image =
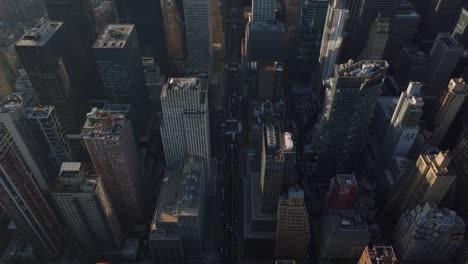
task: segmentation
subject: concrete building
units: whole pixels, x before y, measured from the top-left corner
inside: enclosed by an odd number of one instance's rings
[[[89,253],[95,253],[104,250],[118,249],[121,245],[122,236],[120,228],[120,224],[113,208],[101,177],[88,175],[84,168],[83,164],[79,162],[64,162],[61,167],[58,178],[53,188],[51,188],[53,201],[57,207],[59,212],[72,232],[71,236],[76,237],[81,247]]]
[[[320,254],[321,258],[330,259],[353,259],[358,258],[369,241],[369,236],[370,236],[366,222],[358,213],[351,209],[343,210],[330,209],[327,214],[323,218],[321,222],[321,233]]]
[[[425,96],[433,96],[437,99],[443,92],[444,86],[445,88],[458,62],[464,51],[464,46],[448,33],[439,33],[430,52],[430,59],[429,63],[430,69],[430,76],[427,89],[423,90]]]
[[[411,82],[406,91],[401,94],[397,105],[394,111],[382,142],[382,148],[381,163],[386,169],[396,156],[406,156],[411,148],[414,141],[419,131],[419,121],[423,112],[422,108],[424,104],[420,95],[420,91],[423,85],[423,83]]]
[[[340,53],[343,40],[344,29],[349,16],[349,11],[343,3],[339,1],[335,1],[334,3],[330,3],[328,8],[327,15],[325,22],[325,26],[322,39],[320,53],[319,62],[321,69],[321,79],[327,79],[332,76],[335,65],[338,61]]]
[[[251,17],[251,21],[254,22],[270,22],[275,21],[276,1],[274,0],[252,0],[252,4],[251,9],[252,10]]]
[[[364,250],[359,260],[358,264],[396,264],[398,261],[395,253],[392,246],[367,246]]]
[[[74,133],[79,131],[80,116],[78,114],[78,87],[73,87],[70,81],[69,73],[71,69],[66,58],[66,45],[62,22],[52,22],[45,19],[41,19],[36,21],[25,33],[15,46],[19,58],[26,71],[31,82],[36,95],[38,96],[41,104],[54,105],[61,121],[67,133]]]
[[[337,173],[345,173],[352,171],[354,158],[361,150],[374,110],[386,73],[388,66],[387,61],[373,61],[372,60],[355,63],[350,62],[346,64],[339,65],[336,69],[334,77],[330,81],[329,86],[326,91],[321,115],[313,131],[312,142],[313,151],[315,156],[314,167],[317,172],[311,180],[313,182],[329,183],[330,179]]]
[[[415,207],[420,204],[430,201],[439,204],[456,179],[456,175],[449,165],[452,158],[448,152],[441,152],[436,155],[434,154],[421,154],[414,167],[409,171],[403,186],[405,191],[403,191],[398,204],[400,213]]]
[[[383,17],[379,14],[375,20],[372,24],[370,28],[367,40],[366,45],[361,53],[361,59],[375,60],[379,60],[383,59],[385,50],[390,34],[391,22],[390,24],[391,19],[388,17]]]
[[[193,71],[208,71],[210,64],[210,34],[212,26],[210,22],[210,1],[202,0],[183,0],[183,9],[185,25],[185,37],[187,53],[185,66]]]
[[[415,10],[413,6],[410,2],[406,0],[402,0],[396,12],[395,16],[391,25],[390,34],[386,46],[384,54],[384,58],[396,58],[398,54],[403,46],[411,43],[415,36],[417,27],[418,27],[421,17]]]
[[[107,99],[112,103],[119,104],[132,104],[137,114],[136,126],[142,131],[145,125],[148,108],[148,95],[145,83],[145,77],[142,64],[139,43],[137,38],[135,26],[128,24],[109,24],[101,33],[94,44],[93,49],[101,81],[104,88]]]
[[[184,163],[187,156],[201,157],[203,159],[206,190],[209,196],[216,196],[216,176],[209,173],[211,153],[209,116],[208,107],[208,93],[207,88],[203,82],[198,78],[169,78],[168,82],[163,87],[161,95],[161,99],[163,118],[161,125],[161,134],[166,164],[167,168],[175,168],[180,166]]]
[[[188,157],[186,162],[182,167],[172,170],[167,170],[163,182],[154,217],[152,222],[149,240],[150,247],[156,260],[182,260],[185,258],[198,257],[202,256],[201,239],[204,231],[203,220],[205,205],[203,175],[204,171],[203,166],[203,159],[194,157]]]
[[[309,225],[309,216],[306,208],[304,204],[304,192],[299,186],[293,186],[288,189],[287,195],[283,195],[279,198],[277,216],[275,251],[275,258],[294,259],[302,259],[306,257],[311,233]]]
[[[277,61],[280,62],[284,61],[285,55],[285,46],[286,36],[285,25],[281,22],[267,22],[262,21],[258,22],[252,22],[247,25],[246,39],[247,57],[248,61],[267,62],[273,62]]]
[[[452,36],[458,41],[463,44],[465,48],[468,48],[468,6],[464,6],[461,10],[460,15],[457,22],[455,27],[452,33]]]
[[[118,216],[125,223],[137,221],[142,214],[142,173],[138,156],[137,148],[132,130],[128,120],[122,113],[113,113],[93,108],[91,112],[86,115],[87,119],[83,127],[82,133],[82,137],[96,171],[102,178],[105,183],[109,196]]]
[[[451,163],[453,172],[457,174],[455,194],[455,208],[457,213],[466,220],[468,220],[468,204],[465,202],[468,197],[468,135],[463,135],[451,153],[453,158]]]
[[[439,110],[434,120],[434,128],[431,141],[434,146],[439,146],[443,143],[447,133],[449,130],[459,111],[461,110],[466,97],[468,96],[468,86],[463,78],[452,78],[449,83]]]
[[[463,243],[463,235],[465,231],[465,224],[461,218],[453,211],[446,208],[438,208],[436,204],[432,202],[427,202],[423,205],[417,205],[413,210],[408,210],[402,214],[395,229],[394,233],[396,241],[395,248],[402,261],[440,262],[447,263],[450,255]]]
[[[181,15],[182,10],[175,0],[160,0],[164,29],[166,44],[167,52],[171,71],[174,71],[176,62],[181,61],[185,58],[185,36],[184,38],[185,31],[184,26],[184,22]]]
[[[459,14],[461,5],[463,1],[461,0],[431,0],[429,1],[424,1],[423,7],[425,7],[425,11],[421,23],[421,27],[423,30],[423,36],[429,40],[433,40],[438,33],[445,32],[451,32],[454,26]]]
[[[23,102],[21,97],[13,95],[4,99],[0,104],[0,167],[2,172],[0,175],[0,205],[8,215],[14,222],[19,233],[30,242],[34,250],[34,254],[40,257],[47,258],[58,257],[63,246],[63,229],[57,217],[43,194],[48,188],[46,180],[32,156],[29,147],[23,138],[21,133],[15,126],[12,119],[20,114]]]

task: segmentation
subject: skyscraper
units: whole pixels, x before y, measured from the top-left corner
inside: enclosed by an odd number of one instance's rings
[[[135,222],[142,214],[142,178],[140,164],[136,145],[132,129],[129,122],[123,113],[112,113],[93,108],[91,112],[86,115],[87,119],[83,127],[82,134],[83,139],[97,173],[101,176],[105,183],[111,201],[116,211],[118,216],[129,222]]]
[[[275,17],[276,1],[274,0],[252,0],[252,4],[251,9],[252,10],[251,17],[251,22],[270,22],[275,21]]]
[[[329,4],[321,46],[320,53],[319,61],[321,68],[321,79],[328,79],[332,75],[334,67],[338,60],[341,48],[345,26],[349,16],[349,11],[341,3],[336,1],[332,4]]]
[[[445,32],[451,32],[458,16],[462,2],[462,0],[431,0],[425,2],[426,10],[421,22],[421,27],[423,32],[423,36],[431,40],[435,38],[438,33]]]
[[[399,212],[403,212],[416,207],[416,205],[431,201],[437,204],[442,200],[449,189],[452,185],[456,178],[454,171],[450,169],[449,165],[452,158],[448,152],[441,152],[437,154],[421,154],[418,159],[414,167],[408,171],[408,174],[404,176],[406,180],[402,187],[404,189],[398,205],[400,209]]]
[[[430,78],[428,81],[428,85],[427,89],[423,91],[425,96],[430,96],[438,98],[442,93],[443,89],[447,84],[452,73],[456,66],[458,61],[462,55],[464,50],[463,46],[454,38],[448,33],[439,33],[430,52],[430,59],[429,63],[430,67]]]
[[[394,111],[389,125],[384,136],[382,144],[382,156],[381,161],[384,167],[388,167],[396,156],[406,156],[410,149],[419,131],[419,120],[423,113],[422,108],[424,104],[420,95],[420,91],[423,83],[411,82],[407,90],[401,93],[400,98]]]
[[[364,59],[375,60],[379,60],[383,59],[384,53],[390,33],[390,18],[386,17],[381,17],[380,13],[372,24],[370,28],[367,40],[366,45],[361,53],[361,58]]]
[[[397,258],[392,246],[367,246],[364,250],[359,260],[358,264],[396,264],[397,262]]]
[[[210,57],[210,34],[212,25],[209,23],[210,7],[209,2],[213,0],[183,0],[183,4],[185,23],[185,33],[187,50],[186,65],[187,68],[197,71],[206,71],[209,69]]]
[[[453,170],[457,175],[456,183],[455,200],[455,208],[458,214],[466,220],[464,221],[468,220],[468,204],[465,202],[468,198],[468,135],[462,135],[462,136],[454,149],[453,148],[452,154],[453,158],[451,163]]]
[[[334,77],[330,81],[329,86],[326,92],[323,111],[313,131],[312,146],[315,157],[314,167],[317,172],[311,181],[316,182],[328,183],[331,178],[337,173],[347,173],[352,171],[354,158],[361,150],[362,145],[367,135],[367,131],[386,73],[388,66],[387,61],[363,61],[356,63],[350,62],[346,64],[339,65],[336,69]]]
[[[177,5],[177,1],[171,0],[160,0],[164,29],[167,51],[169,62],[171,66],[171,70],[175,68],[175,62],[182,61],[185,57],[185,49],[184,24],[181,13],[180,6]]]
[[[403,45],[411,43],[415,36],[417,27],[418,27],[421,17],[415,10],[411,3],[408,1],[404,0],[400,1],[400,5],[396,12],[393,22],[391,24],[390,34],[387,43],[384,54],[385,58],[396,58]]]
[[[167,168],[175,168],[180,166],[184,163],[187,156],[201,157],[203,160],[206,189],[209,196],[216,196],[216,176],[209,173],[211,153],[210,147],[210,133],[208,103],[208,93],[206,84],[201,82],[200,78],[169,78],[168,83],[164,85],[161,95],[161,99],[163,118],[161,125],[161,136],[163,145],[166,164]]]
[[[101,177],[88,175],[80,162],[64,162],[61,167],[58,178],[52,189],[52,198],[57,206],[60,213],[71,230],[73,237],[76,237],[81,246],[89,253],[94,253],[103,250],[110,250],[120,248],[121,239],[121,232],[118,220],[108,196],[107,192]]]
[[[299,186],[295,186],[288,188],[288,193],[279,198],[277,216],[276,240],[275,245],[275,258],[283,258],[300,259],[306,257],[311,233],[309,225],[309,216],[306,208],[304,204],[304,192]]]
[[[10,115],[6,116],[2,115],[0,122],[0,166],[2,173],[0,173],[0,205],[14,222],[20,234],[28,240],[32,245],[36,255],[46,258],[59,256],[64,241],[62,240],[63,230],[61,225],[47,201],[42,192],[47,190],[48,186],[38,166],[33,159],[27,145],[13,126]],[[22,106],[23,102],[21,98],[13,95],[4,99],[0,104],[0,112],[6,114],[17,115],[16,109]]]
[[[395,229],[394,233],[396,241],[395,248],[401,259],[405,261],[438,262],[447,262],[450,255],[463,243],[463,235],[465,231],[465,224],[461,218],[453,211],[446,208],[438,208],[436,204],[432,202],[427,202],[422,206],[417,204],[416,208],[409,210],[402,214]]]
[[[73,87],[70,82],[69,72],[70,70],[66,56],[66,45],[62,22],[53,22],[43,19],[36,21],[30,28],[26,30],[24,35],[19,41],[15,47],[19,57],[31,81],[35,93],[39,98],[41,104],[54,105],[58,115],[67,133],[74,133],[79,131],[79,126],[78,106],[77,87]]]
[[[248,61],[267,62],[273,62],[277,61],[280,62],[284,61],[286,48],[285,50],[286,36],[285,25],[281,22],[275,22],[277,21],[269,22],[262,21],[260,22],[252,22],[247,25],[247,29],[245,41],[246,42],[247,56]]]
[[[466,47],[468,47],[468,6],[466,6],[461,9],[460,15],[457,22],[455,27],[451,35]]]
[[[93,46],[93,50],[95,55],[100,77],[107,97],[112,103],[121,104],[132,104],[137,114],[137,127],[142,130],[147,112],[148,104],[148,99],[146,86],[139,45],[134,25],[124,24],[109,24],[101,33]]]
[[[443,142],[448,131],[458,113],[461,109],[465,100],[468,95],[468,86],[465,82],[463,78],[457,78],[459,79],[452,78],[449,83],[439,110],[434,120],[434,128],[431,140],[434,146],[440,146]]]

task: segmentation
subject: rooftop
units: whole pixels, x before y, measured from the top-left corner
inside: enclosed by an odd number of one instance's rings
[[[268,21],[270,22],[264,21],[256,21],[258,22],[253,22],[249,23],[249,30],[252,31],[259,31],[278,32],[285,32],[285,27],[284,23],[275,21]]]
[[[336,176],[336,180],[339,186],[357,186],[357,182],[355,178],[354,174],[337,174]]]
[[[169,90],[196,90],[201,88],[200,78],[169,78],[168,81],[167,86]]]
[[[50,38],[63,24],[63,22],[52,22],[45,18],[41,18],[36,20],[31,24],[26,27],[24,31],[24,34],[21,39],[17,42],[16,46],[43,46]]]
[[[62,164],[59,173],[59,177],[65,177],[70,178],[79,176],[80,172],[82,168],[82,163],[80,162],[62,162]]]
[[[98,138],[103,139],[118,140],[122,132],[122,127],[124,124],[125,118],[124,114],[120,113],[116,113],[105,111],[95,108],[93,108],[91,112],[86,115],[87,118],[83,127],[82,133],[83,139]]]
[[[367,233],[368,229],[366,222],[362,219],[359,213],[352,209],[347,209],[343,210],[339,209],[330,209],[326,217],[329,222],[331,227],[334,232],[362,231]]]
[[[365,251],[366,250],[369,257],[370,263],[371,264],[389,264],[396,263],[397,259],[394,251],[392,246],[375,246],[373,247],[366,247]]]
[[[116,49],[121,48],[125,48],[128,38],[134,28],[134,24],[108,24],[101,33],[94,44],[92,48],[114,48]]]
[[[127,113],[131,111],[131,104],[105,104],[102,109],[104,111],[115,113]]]
[[[342,77],[368,77],[381,70],[389,67],[388,61],[380,60],[365,60],[355,63],[351,59],[347,63],[341,64],[336,66],[336,75]]]
[[[11,95],[5,98],[1,101],[0,102],[0,113],[7,113],[16,111],[16,109],[21,107],[23,104],[23,98],[18,94],[11,94]]]
[[[43,105],[45,106],[33,107],[27,107],[26,110],[26,117],[29,119],[48,119],[54,109],[54,106],[50,105]]]

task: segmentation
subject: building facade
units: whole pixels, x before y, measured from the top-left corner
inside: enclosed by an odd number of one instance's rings
[[[361,54],[361,59],[375,60],[379,60],[383,59],[384,53],[390,34],[390,26],[391,28],[390,18],[378,15],[374,22],[372,24],[370,28],[367,40],[366,45]]]
[[[210,34],[212,25],[210,23],[210,1],[202,0],[183,0],[183,7],[185,26],[185,37],[187,53],[186,62],[186,67],[195,71],[208,71],[210,64]]]
[[[398,261],[395,253],[392,246],[367,246],[364,250],[359,260],[358,264],[396,264]]]
[[[460,15],[457,22],[455,27],[451,35],[466,47],[468,47],[468,9],[466,6],[461,9]]]
[[[438,33],[443,32],[450,32],[455,24],[457,18],[460,11],[460,8],[463,1],[461,0],[432,0],[424,2],[424,7],[426,7],[425,13],[421,21],[422,25],[423,32],[423,36],[429,39],[434,39]]]
[[[330,201],[329,208],[334,209],[351,209],[356,195],[358,190],[358,185],[356,180],[354,174],[337,174],[332,180],[330,187]]]

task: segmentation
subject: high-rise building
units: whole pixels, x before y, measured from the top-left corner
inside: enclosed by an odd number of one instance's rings
[[[349,16],[349,11],[340,1],[335,1],[334,4],[330,3],[328,8],[322,40],[320,52],[319,62],[321,67],[321,79],[327,79],[332,76],[333,70],[338,60],[343,40],[344,29]]]
[[[249,70],[248,75],[248,94],[250,98],[255,99],[262,101],[268,100],[273,101],[278,101],[282,98],[284,98],[284,68],[282,63],[278,62],[260,62],[252,61],[248,63]]]
[[[32,244],[35,254],[45,258],[58,256],[63,246],[63,229],[54,212],[42,192],[47,190],[48,186],[47,182],[31,154],[29,147],[12,121],[12,118],[22,113],[17,108],[21,108],[23,103],[22,98],[13,95],[4,99],[0,104],[0,113],[2,113],[0,119],[0,166],[2,173],[0,173],[0,205],[8,215],[14,222],[19,232],[26,240]]]
[[[61,167],[58,178],[53,188],[51,188],[52,194],[52,198],[68,226],[80,244],[87,252],[94,253],[103,250],[110,250],[120,248],[121,240],[121,232],[118,219],[107,194],[107,192],[101,177],[88,175],[83,166],[80,162],[64,162]]]
[[[334,209],[351,209],[356,195],[358,190],[358,185],[356,180],[354,174],[338,174],[331,180],[330,191],[330,198],[329,208]]]
[[[293,62],[297,53],[297,27],[299,22],[300,14],[300,0],[287,0],[284,2],[285,10],[284,14],[285,16],[284,20],[285,22],[286,36],[286,40],[287,54],[288,62]]]
[[[276,1],[272,0],[252,0],[252,4],[251,9],[252,10],[251,19],[252,22],[270,22],[275,21]]]
[[[248,24],[245,41],[246,43],[247,55],[248,61],[267,62],[273,62],[277,61],[280,62],[284,61],[285,55],[285,46],[286,36],[285,25],[281,22],[268,22],[263,21],[259,22],[252,22]]]
[[[444,139],[452,124],[459,111],[461,110],[466,97],[468,96],[468,86],[463,78],[454,78],[449,81],[447,92],[446,90],[441,106],[434,120],[434,128],[431,141],[434,146],[439,146],[443,143]]]
[[[464,47],[453,37],[448,33],[439,33],[430,52],[430,59],[429,63],[430,67],[430,76],[427,89],[423,91],[425,96],[434,96],[437,98],[441,95],[449,80],[458,62],[464,51]]]
[[[462,2],[462,0],[432,0],[424,2],[425,12],[421,22],[421,28],[423,32],[423,36],[431,40],[435,38],[438,33],[445,32],[451,32],[458,16]]]
[[[204,189],[203,178],[204,180],[203,158],[189,157],[182,167],[172,170],[167,170],[162,185],[155,214],[152,222],[149,240],[149,244],[154,256],[156,260],[182,260],[186,257],[200,257],[202,254],[201,241],[203,233],[203,223],[205,207]]]
[[[465,224],[461,218],[453,211],[446,208],[438,208],[436,204],[432,202],[426,202],[423,206],[417,205],[414,209],[404,212],[400,218],[394,232],[396,242],[395,247],[397,253],[403,261],[439,262],[438,261],[447,263],[449,256],[463,243],[463,235],[465,231]]]
[[[87,119],[83,127],[82,133],[82,137],[90,156],[96,172],[100,175],[105,183],[109,196],[118,216],[129,222],[135,222],[142,214],[142,178],[140,164],[136,145],[132,129],[128,120],[122,113],[113,113],[93,108],[91,112],[86,115]]]
[[[31,107],[27,107],[25,113],[26,119],[30,121],[32,128],[41,135],[41,139],[48,144],[50,151],[50,157],[52,160],[54,167],[59,168],[63,162],[75,160],[74,154],[71,148],[64,130],[62,127],[55,111],[55,106],[46,105],[45,106]]]
[[[400,52],[395,62],[395,68],[394,76],[397,81],[401,87],[407,87],[410,82],[419,82],[426,83],[430,78],[427,73],[430,71],[429,62],[429,55],[425,52],[417,48],[413,47],[404,46]]]
[[[38,96],[41,104],[53,105],[56,109],[58,115],[67,133],[74,133],[79,131],[79,124],[81,119],[78,115],[78,106],[77,87],[73,87],[71,83],[69,74],[71,69],[68,67],[66,55],[66,45],[62,22],[52,22],[45,19],[41,19],[36,21],[30,28],[26,30],[24,35],[18,42],[15,47],[19,58],[29,77],[36,95]]]
[[[163,86],[165,82],[165,75],[162,75],[160,71],[159,65],[156,64],[153,58],[143,57],[142,60],[144,71],[146,82],[146,86],[148,91],[151,108],[151,113],[161,113],[162,109],[160,97]]]
[[[275,241],[275,258],[298,259],[305,258],[307,254],[309,242],[311,234],[309,223],[309,216],[306,208],[304,204],[304,191],[298,186],[288,187],[288,193],[279,198],[277,214],[276,243]]]
[[[113,0],[90,0],[90,4],[93,11],[94,17],[95,27],[95,34],[98,35],[104,29],[107,24],[113,24],[118,23],[117,11]]]
[[[461,9],[460,15],[457,22],[455,27],[452,33],[452,36],[458,41],[464,45],[464,47],[468,48],[468,6],[466,6]]]
[[[134,25],[126,24],[109,24],[101,33],[93,46],[95,57],[101,80],[107,97],[110,102],[120,104],[132,104],[137,114],[137,127],[142,131],[145,124],[148,104],[147,96],[147,92],[139,45]]]
[[[417,27],[418,27],[421,17],[415,10],[411,3],[406,0],[402,0],[404,1],[400,1],[400,5],[396,12],[395,16],[391,25],[390,33],[385,50],[384,56],[387,58],[396,58],[403,45],[411,43],[415,36]]]
[[[320,51],[328,7],[328,0],[301,0],[300,10],[300,14],[297,37],[297,68],[293,70],[300,76],[305,75],[301,79],[305,81],[309,81],[308,79],[312,71],[317,73],[320,54]]]
[[[452,158],[448,152],[441,152],[437,154],[421,154],[418,159],[414,167],[408,171],[408,174],[404,176],[406,180],[402,188],[406,189],[403,191],[399,201],[399,213],[416,207],[416,205],[431,201],[437,204],[441,201],[456,179],[456,175],[449,165]]]
[[[312,146],[315,157],[314,167],[317,172],[311,182],[329,183],[330,179],[337,173],[347,173],[352,171],[354,158],[361,150],[362,145],[367,135],[368,126],[371,120],[377,100],[381,90],[388,66],[387,61],[376,61],[368,60],[355,63],[350,62],[346,64],[339,65],[336,69],[334,78],[330,79],[329,86],[326,91],[323,112],[314,128],[312,140]]]
[[[381,163],[386,167],[388,167],[396,156],[406,156],[408,153],[419,131],[419,121],[423,113],[422,108],[424,104],[420,95],[420,91],[423,85],[422,83],[415,82],[411,82],[407,90],[401,93],[400,97],[384,136],[382,144],[382,148]]]
[[[463,135],[452,152],[452,156],[453,158],[451,164],[453,171],[457,174],[455,194],[455,208],[458,214],[466,220],[464,221],[468,220],[468,204],[465,202],[468,197],[468,135]]]
[[[367,40],[366,45],[361,53],[361,58],[364,59],[375,60],[379,60],[383,59],[384,53],[390,33],[390,18],[386,17],[381,17],[380,13],[372,24],[370,28]]]
[[[210,23],[210,8],[209,1],[203,0],[183,0],[183,9],[185,25],[185,37],[187,52],[186,63],[186,67],[193,70],[204,71],[208,71],[210,64],[210,34],[212,25]]]
[[[351,209],[342,210],[330,209],[324,217],[323,217],[321,225],[322,235],[320,239],[320,257],[327,259],[355,259],[360,256],[364,248],[368,245],[370,233],[366,222],[359,213]]]
[[[208,93],[206,85],[198,78],[169,78],[168,83],[164,85],[161,94],[161,99],[163,118],[161,125],[161,136],[163,145],[166,164],[167,168],[175,168],[184,164],[187,156],[201,157],[203,159],[206,190],[209,196],[216,196],[216,176],[209,173],[211,153],[210,147],[210,132],[208,102]]]
[[[358,264],[396,264],[397,262],[397,258],[392,246],[367,246],[364,250],[359,260]]]
[[[294,146],[290,133],[280,131],[280,125],[276,124],[265,124],[263,129],[260,183],[262,194],[262,211],[275,211],[278,204],[278,198],[280,195],[283,178],[294,174],[295,155]]]
[[[169,62],[171,66],[171,71],[175,70],[175,62],[182,61],[185,57],[185,39],[184,35],[185,31],[180,7],[177,3],[177,1],[171,0],[160,0],[164,29],[167,51]]]

